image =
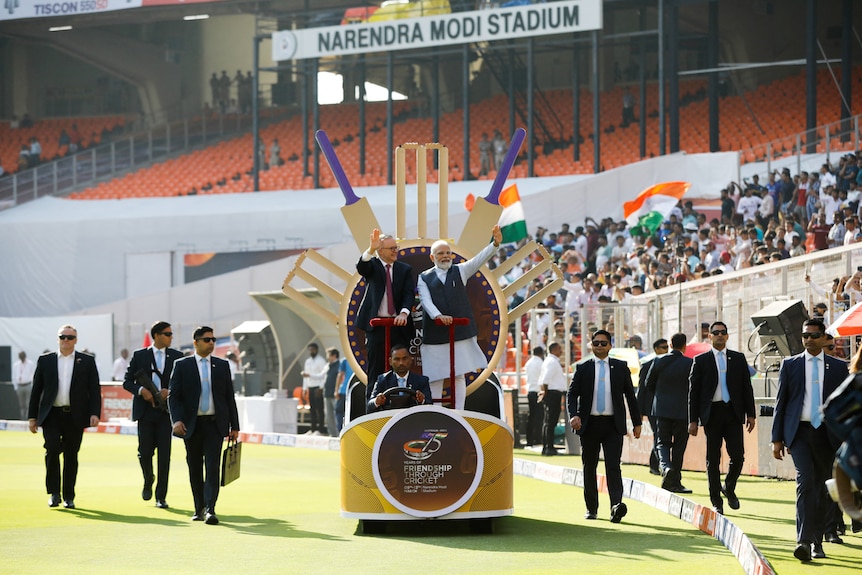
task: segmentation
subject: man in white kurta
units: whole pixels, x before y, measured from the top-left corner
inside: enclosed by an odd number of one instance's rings
[[[494,253],[503,238],[499,226],[492,229],[493,241],[475,256],[463,263],[452,265],[453,256],[449,244],[440,239],[431,246],[431,256],[434,266],[419,276],[417,286],[424,314],[423,327],[424,338],[421,351],[423,373],[431,382],[432,398],[443,398],[443,381],[450,376],[450,365],[448,333],[454,317],[467,317],[470,321],[468,326],[455,326],[454,369],[455,409],[464,409],[466,393],[465,374],[488,366],[487,357],[478,344],[476,326],[467,296],[466,283]],[[434,321],[439,318],[443,326],[437,326]]]

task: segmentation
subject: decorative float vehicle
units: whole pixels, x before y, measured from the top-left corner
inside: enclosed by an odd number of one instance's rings
[[[508,325],[560,287],[563,276],[540,243],[527,244],[492,271],[484,265],[465,285],[478,331],[477,339],[488,360],[488,368],[467,375],[467,393],[464,410],[448,409],[452,393],[436,399],[441,405],[420,405],[365,413],[366,357],[364,333],[354,324],[365,289],[365,280],[356,271],[349,272],[310,249],[299,258],[284,282],[282,293],[336,323],[345,355],[354,371],[341,436],[341,515],[360,520],[364,533],[381,532],[389,521],[437,519],[469,519],[473,531],[490,532],[493,518],[513,514],[513,431],[506,421],[507,414],[503,391],[492,371],[505,354]],[[448,149],[443,145],[407,143],[396,148],[396,218],[395,235],[398,240],[398,259],[412,265],[414,277],[430,267],[430,247],[438,238],[448,238]],[[526,132],[520,128],[514,135],[507,154],[487,197],[477,198],[458,241],[449,240],[455,263],[469,259],[487,245],[491,228],[498,222],[503,209],[499,202],[503,187],[522,145]],[[361,254],[372,231],[381,228],[366,198],[357,198],[325,133],[320,130],[315,137],[347,202],[341,210]],[[406,238],[406,152],[415,152],[416,169],[417,238]],[[436,153],[439,209],[437,237],[427,236],[427,157]],[[315,287],[324,295],[341,304],[338,317],[289,284],[298,277]],[[556,278],[512,310],[507,309],[506,300],[543,273]],[[301,268],[306,261],[314,262],[345,282],[343,293]],[[520,261],[530,256],[536,265],[503,289],[498,280]],[[414,371],[420,374],[421,318],[410,346]]]

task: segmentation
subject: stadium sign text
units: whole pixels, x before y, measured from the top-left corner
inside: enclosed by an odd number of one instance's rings
[[[339,56],[360,53],[403,50],[477,42],[485,42],[527,37],[577,32],[602,29],[602,0],[568,0],[564,1],[509,8],[463,12],[441,16],[431,16],[391,21],[294,30],[285,30],[272,33],[272,54],[275,61]]]

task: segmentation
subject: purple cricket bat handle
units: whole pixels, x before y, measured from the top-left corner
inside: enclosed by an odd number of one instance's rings
[[[516,160],[526,135],[526,131],[522,128],[518,128],[515,132],[510,143],[505,157],[498,172],[494,182],[491,187],[489,194],[484,199],[492,204],[499,205],[499,197],[510,171]]]
[[[346,205],[351,205],[359,201],[359,197],[355,193],[347,178],[342,166],[327,135],[324,130],[318,130],[314,136],[345,198]]]

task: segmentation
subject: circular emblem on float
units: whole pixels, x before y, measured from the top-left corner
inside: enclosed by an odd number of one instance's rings
[[[484,466],[482,446],[475,431],[457,412],[435,406],[404,409],[387,422],[377,437],[373,447],[372,465],[375,482],[385,499],[402,512],[417,517],[439,517],[458,509],[473,496],[481,478]]]

